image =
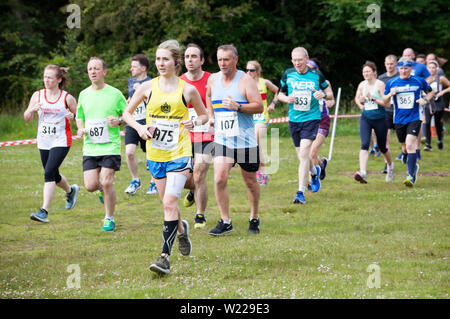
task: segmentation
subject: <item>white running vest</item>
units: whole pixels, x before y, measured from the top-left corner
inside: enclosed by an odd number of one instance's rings
[[[46,94],[46,88],[39,91],[38,103],[42,103],[42,106],[38,113],[37,145],[39,149],[46,150],[56,147],[70,147],[72,142],[72,137],[70,121],[66,117],[69,111],[66,102],[68,92],[62,90],[57,100],[53,102],[48,101]]]

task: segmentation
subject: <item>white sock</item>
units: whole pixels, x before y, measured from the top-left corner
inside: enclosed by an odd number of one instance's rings
[[[317,175],[317,171],[315,166],[312,166],[311,170],[310,171],[312,176],[313,176]]]
[[[105,220],[107,220],[114,221],[114,217],[112,216],[105,216]]]
[[[305,193],[306,189],[306,187],[305,186],[301,186],[300,188],[299,186],[299,191],[302,191],[300,192]]]

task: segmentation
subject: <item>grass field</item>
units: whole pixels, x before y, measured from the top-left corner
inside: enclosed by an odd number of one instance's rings
[[[272,177],[268,186],[262,188],[260,205],[261,233],[253,236],[247,233],[249,208],[245,187],[238,169],[233,169],[229,182],[231,193],[231,216],[236,231],[218,239],[207,235],[208,230],[216,224],[219,214],[213,190],[212,170],[208,173],[209,199],[207,214],[207,230],[193,229],[194,208],[184,208],[180,200],[182,216],[190,222],[193,251],[189,257],[180,256],[175,242],[171,259],[171,275],[159,277],[147,269],[160,253],[162,242],[162,206],[157,196],[144,194],[150,176],[144,170],[144,155],[138,152],[141,177],[144,185],[134,197],[124,194],[130,178],[124,157],[121,171],[116,174],[118,201],[115,218],[118,229],[113,233],[100,232],[105,211],[95,194],[89,193],[82,187],[76,207],[70,211],[64,210],[64,193],[58,189],[50,211],[50,224],[41,224],[30,220],[29,215],[40,207],[42,199],[43,173],[36,145],[15,146],[0,148],[0,239],[2,246],[0,253],[0,298],[344,298],[449,298],[450,264],[449,198],[450,192],[450,150],[447,143],[443,151],[424,152],[417,184],[411,189],[403,186],[406,167],[396,160],[396,179],[388,185],[380,171],[384,165],[382,158],[369,158],[369,184],[362,185],[354,181],[351,175],[358,167],[359,139],[357,135],[357,120],[346,120],[339,127],[327,176],[319,193],[306,195],[307,205],[290,204],[297,189],[297,160],[290,138],[279,138],[280,168]],[[76,141],[60,170],[72,183],[83,185],[81,161],[82,153],[81,142]],[[81,280],[79,289],[67,287],[70,265],[79,265]],[[380,288],[370,288],[366,282],[374,273],[366,271],[373,263],[379,266]],[[393,155],[398,155],[399,144],[392,143]],[[328,138],[321,155],[328,155]]]

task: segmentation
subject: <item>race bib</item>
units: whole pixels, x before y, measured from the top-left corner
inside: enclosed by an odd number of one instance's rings
[[[57,122],[42,121],[39,126],[39,133],[40,137],[46,139],[50,140],[51,139],[55,139],[58,135],[59,137],[59,129],[60,127]]]
[[[397,99],[397,105],[399,109],[412,109],[414,105],[415,100],[414,97],[415,97],[413,92],[410,92],[406,93],[397,93],[396,97]]]
[[[295,90],[294,93],[294,109],[298,111],[308,111],[310,110],[311,100],[311,91],[307,90]]]
[[[254,114],[253,115],[253,120],[255,121],[262,122],[260,121],[265,121],[265,114],[263,111],[262,113]]]
[[[164,150],[168,151],[176,149],[179,140],[180,124],[178,121],[173,121],[157,119],[152,119],[152,126],[155,126],[155,130],[152,137],[151,142],[151,147],[157,149]]]
[[[215,113],[216,117],[215,128],[215,134],[220,135],[227,137],[233,137],[239,135],[239,128],[238,115],[236,111],[232,112],[219,112]]]
[[[91,120],[86,120],[86,128],[88,136],[90,140],[93,144],[102,144],[109,143],[110,141],[109,131],[108,126],[107,119],[89,119]]]
[[[146,107],[144,102],[142,101],[137,107],[133,113],[133,116],[136,121],[142,120],[146,118]]]
[[[366,99],[364,105],[364,109],[367,111],[375,110],[378,109],[378,105],[373,101]]]
[[[193,130],[191,131],[198,133],[204,132],[208,132],[208,125],[207,123],[199,126],[194,126]],[[189,114],[189,119],[193,121],[195,121],[197,118],[198,117],[196,112],[194,108],[188,108]]]

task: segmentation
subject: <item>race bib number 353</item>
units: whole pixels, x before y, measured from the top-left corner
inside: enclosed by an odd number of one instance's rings
[[[296,90],[292,93],[294,93],[294,109],[298,111],[308,111],[310,110],[311,100],[311,91],[307,90]]]

